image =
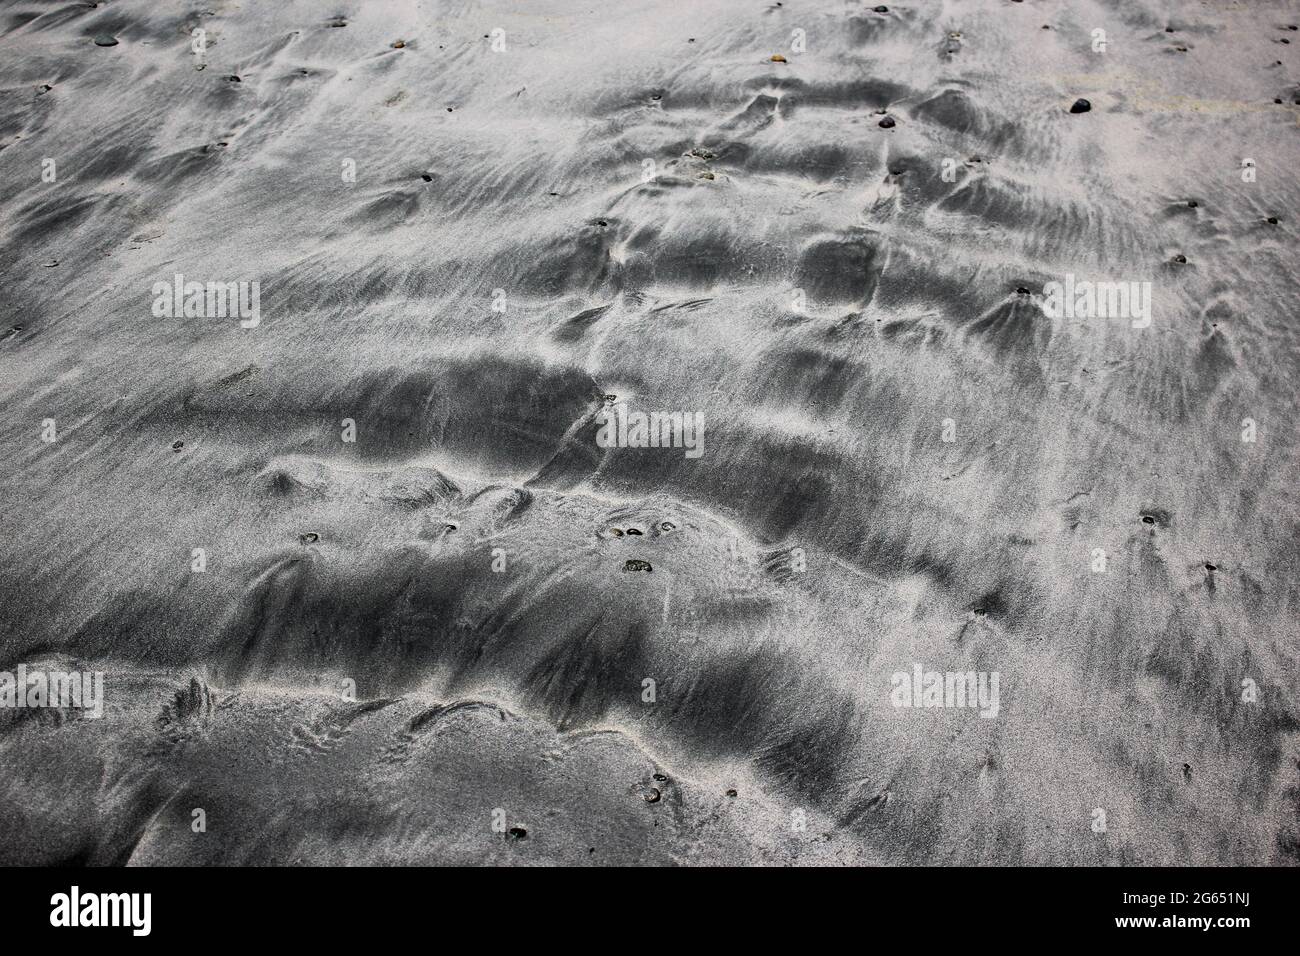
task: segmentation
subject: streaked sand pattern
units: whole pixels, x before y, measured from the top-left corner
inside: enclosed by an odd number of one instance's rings
[[[0,862],[122,864],[1296,864],[1300,857],[1297,589],[1297,268],[1300,4],[1151,0],[907,0],[884,11],[846,0],[627,0],[612,4],[118,0],[97,4],[9,0],[0,13],[0,668],[104,671],[105,717],[63,709],[0,709]],[[890,676],[916,666],[1000,674],[1000,712],[894,707]],[[1046,317],[1042,290],[1065,277],[1151,283],[1152,323]],[[703,453],[597,445],[598,415],[610,404],[704,415]],[[155,283],[258,281],[261,321],[152,315]]]

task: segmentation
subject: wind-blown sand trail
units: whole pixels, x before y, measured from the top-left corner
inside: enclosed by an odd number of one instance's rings
[[[1300,857],[1297,433],[1300,11],[1294,3],[994,0],[668,2],[45,2],[0,3],[0,845],[7,864],[472,863],[1296,864]],[[29,695],[54,672],[103,675],[102,713]],[[637,447],[637,430],[601,437],[610,415],[679,414],[668,447]],[[206,284],[233,283],[225,316]]]

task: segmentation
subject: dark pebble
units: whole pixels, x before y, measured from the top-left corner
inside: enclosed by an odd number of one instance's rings
[[[644,798],[647,803],[655,803],[659,801],[661,796],[660,791],[656,788],[650,788],[645,794]]]
[[[1070,112],[1073,114],[1085,113],[1091,110],[1091,104],[1089,100],[1083,98],[1079,98],[1074,102],[1070,108]]]
[[[508,835],[515,840],[521,840],[527,838],[527,828],[515,826],[517,827],[511,827],[508,831]]]
[[[638,559],[630,559],[625,562],[624,571],[637,572],[641,571],[652,572],[652,567],[650,563],[646,561]]]
[[[304,544],[312,544],[319,541],[319,535],[314,532],[306,532],[300,536],[300,542]]]
[[[177,451],[181,450],[184,446],[184,440],[177,440],[172,443],[171,447],[173,451]]]
[[[95,45],[103,47],[111,47],[118,44],[118,40],[113,36],[106,34],[100,34],[95,37],[94,40]]]
[[[896,125],[895,121],[892,117],[886,116],[880,120],[878,125],[882,128],[886,128],[887,129],[892,128]]]

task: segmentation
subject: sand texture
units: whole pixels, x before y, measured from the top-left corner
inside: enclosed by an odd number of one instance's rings
[[[877,6],[843,0],[621,0],[612,3],[259,0],[0,2],[0,672],[103,674],[102,717],[73,705],[0,705],[0,864],[1295,864],[1300,861],[1297,394],[1300,384],[1300,3],[1147,0],[914,0]],[[1050,314],[1053,283],[1131,283],[1133,315]],[[187,314],[188,283],[256,283],[256,311]],[[682,426],[659,447],[601,434],[613,416],[655,413]],[[997,679],[994,701],[928,700],[929,673]]]

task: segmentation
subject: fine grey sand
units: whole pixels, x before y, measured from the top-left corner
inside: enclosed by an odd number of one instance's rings
[[[0,714],[0,862],[11,864],[1296,864],[1300,859],[1297,441],[1300,11],[1294,3],[1149,0],[910,0],[885,6],[838,0],[559,2],[8,0],[0,14],[0,669],[14,676]],[[1049,316],[1050,284],[1080,281],[1147,289],[1148,314]],[[701,416],[695,449],[600,439],[611,411]],[[20,701],[19,669],[103,676],[102,711]],[[257,283],[257,312],[221,315],[164,301],[183,283]],[[997,677],[996,701],[906,700],[929,673]]]

